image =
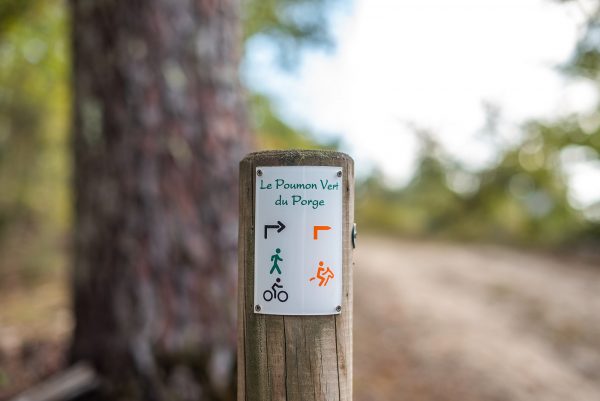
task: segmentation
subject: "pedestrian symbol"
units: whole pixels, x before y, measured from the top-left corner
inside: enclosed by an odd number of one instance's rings
[[[276,270],[278,274],[282,273],[280,268],[278,264],[278,261],[283,261],[283,260],[279,255],[281,251],[278,247],[275,251],[275,254],[271,256],[271,260],[273,263],[273,265],[270,271],[270,275],[271,274]]]
[[[309,279],[310,283],[311,282],[316,279],[317,277],[320,281],[318,285],[319,287],[326,286],[330,279],[333,279],[335,276],[333,272],[328,265],[325,269],[325,267],[323,267],[324,263],[323,261],[320,261],[316,276]]]

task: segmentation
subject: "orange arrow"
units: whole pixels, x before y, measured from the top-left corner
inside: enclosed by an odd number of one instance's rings
[[[329,230],[332,228],[329,226],[314,226],[313,236],[314,240],[318,240],[318,231],[323,230]]]

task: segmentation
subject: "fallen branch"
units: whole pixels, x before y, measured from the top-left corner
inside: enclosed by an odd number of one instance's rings
[[[94,369],[87,363],[81,362],[72,366],[65,370],[54,375],[47,380],[25,391],[9,401],[63,401],[73,399],[98,387],[100,381],[98,376]]]

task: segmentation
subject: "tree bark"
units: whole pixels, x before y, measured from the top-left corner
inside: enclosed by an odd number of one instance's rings
[[[106,380],[103,399],[186,400],[229,400],[235,397],[237,186],[237,166],[250,145],[238,75],[240,48],[238,0],[71,0],[73,31],[74,81],[74,193],[75,197],[74,270],[73,274],[75,329],[72,350],[73,360],[89,360]]]

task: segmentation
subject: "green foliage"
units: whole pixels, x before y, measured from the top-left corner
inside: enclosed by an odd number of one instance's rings
[[[7,30],[11,28],[16,23],[29,11],[36,5],[34,0],[3,0],[0,4],[0,34]]]
[[[58,260],[56,243],[63,241],[68,224],[69,214],[67,127],[69,101],[68,82],[68,56],[66,50],[67,35],[66,16],[63,2],[55,0],[49,0],[44,2],[22,1],[6,1],[0,7],[0,24],[3,28],[0,32],[0,189],[0,248],[5,256],[1,274],[14,275],[18,269],[21,273],[32,270],[25,267],[33,265],[41,265],[48,269],[52,269],[54,262]],[[36,252],[23,252],[23,247]],[[32,244],[29,248],[23,244]]]
[[[246,41],[259,37],[265,38],[277,48],[279,52],[280,61],[284,67],[291,68],[300,56],[301,50],[307,47],[317,47],[332,48],[333,42],[329,31],[328,16],[328,10],[337,0],[249,0],[245,2],[243,17],[244,37]],[[295,148],[310,149],[335,149],[339,148],[339,143],[335,141],[324,143],[317,141],[310,132],[292,127],[281,119],[273,106],[273,101],[261,93],[250,93],[249,97],[250,121],[252,127],[257,136],[257,145],[259,149],[291,149]]]
[[[382,176],[376,173],[358,185],[357,208],[357,219],[363,227],[404,235],[507,242],[511,243],[553,245],[577,242],[590,242],[596,247],[600,241],[600,202],[584,212],[573,207],[569,201],[565,175],[565,162],[576,161],[599,162],[600,148],[600,108],[587,115],[574,115],[554,121],[532,121],[523,125],[521,142],[504,148],[496,164],[482,171],[469,171],[445,154],[431,136],[417,132],[421,145],[418,168],[413,179],[405,188],[386,188]],[[589,79],[600,90],[600,5],[588,15],[589,20],[569,63],[562,68],[573,77]],[[489,108],[487,135],[494,136],[495,110]],[[461,181],[469,185],[455,185]],[[596,216],[594,221],[585,217]]]
[[[250,97],[249,102],[251,123],[254,131],[257,135],[258,143],[258,147],[265,150],[272,149],[329,149],[334,150],[339,147],[337,142],[323,143],[318,142],[309,132],[295,129],[284,123],[274,110],[270,99],[262,95],[254,93]]]
[[[386,187],[380,174],[374,174],[358,185],[357,208],[358,221],[368,229],[381,229],[391,233],[413,236],[434,236],[445,238],[492,241],[519,244],[555,245],[580,240],[598,239],[598,225],[586,219],[580,210],[573,208],[569,201],[568,190],[561,160],[565,152],[577,147],[579,153],[597,159],[596,131],[583,135],[579,125],[571,118],[554,124],[531,122],[524,127],[522,140],[516,145],[506,148],[496,164],[481,171],[469,171],[443,152],[443,148],[429,135],[418,132],[421,145],[418,167],[412,180],[406,187],[395,189]]]
[[[300,50],[308,46],[319,46],[329,48],[333,46],[333,42],[329,30],[327,11],[330,6],[336,0],[246,0],[244,10],[244,35],[247,40],[254,37],[261,36],[265,37],[279,49],[281,61],[287,68],[298,59]]]
[[[589,78],[597,83],[600,82],[600,4],[594,4],[595,9],[589,11],[580,3],[581,10],[586,13],[587,23],[577,44],[576,49],[569,62],[564,67],[564,71],[574,76]],[[563,0],[563,2],[570,2],[574,0]]]

